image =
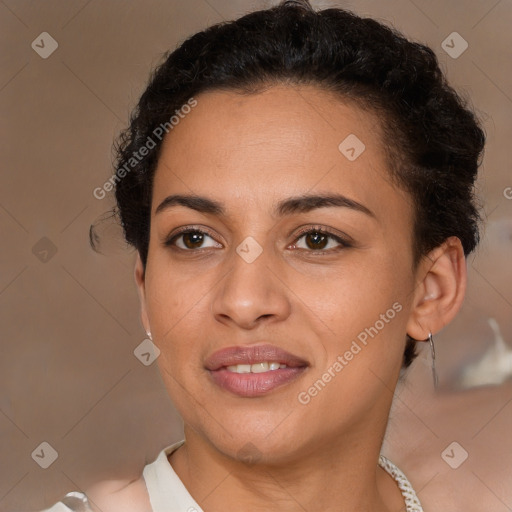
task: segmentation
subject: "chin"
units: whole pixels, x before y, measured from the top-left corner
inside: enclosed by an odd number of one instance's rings
[[[290,463],[300,457],[300,446],[296,441],[280,439],[269,440],[268,438],[254,439],[247,437],[237,440],[239,448],[233,452],[231,445],[229,455],[237,461],[250,465],[256,465],[277,466]]]
[[[203,431],[203,435],[214,448],[228,457],[237,461],[249,464],[262,464],[275,465],[291,461],[301,456],[302,438],[289,434],[300,432],[299,426],[294,424],[285,426],[277,422],[271,425],[267,421],[263,427],[260,423],[237,422],[236,430],[230,425],[224,425],[226,429],[216,424],[214,430]]]

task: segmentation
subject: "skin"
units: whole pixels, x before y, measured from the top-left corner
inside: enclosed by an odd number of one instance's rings
[[[391,183],[377,117],[314,86],[281,86],[250,96],[220,90],[197,95],[198,104],[165,139],[154,181],[149,252],[145,270],[138,256],[134,273],[140,298],[142,323],[161,352],[158,363],[166,388],[184,422],[186,443],[168,458],[186,488],[206,512],[217,512],[234,503],[242,510],[291,511],[397,511],[403,509],[403,498],[391,477],[376,465],[402,360],[406,332],[417,340],[439,331],[458,311],[464,296],[466,277],[464,256],[459,240],[452,237],[413,266],[412,239],[413,208],[409,195]],[[216,386],[204,366],[206,357],[226,346],[272,343],[306,360],[309,366],[298,379],[259,398],[241,398]],[[296,398],[327,371],[365,328],[371,327],[397,302],[403,307],[306,406]],[[365,206],[372,215],[346,207],[330,206],[278,217],[274,211],[275,204],[295,195],[339,193]],[[178,204],[156,214],[157,206],[170,194],[194,194],[216,200],[225,207],[225,215],[206,214]],[[297,230],[302,226],[320,227],[353,240],[348,247],[330,238],[326,247],[313,251]],[[174,246],[164,246],[165,240],[183,225],[207,231],[201,249],[186,249],[185,237],[178,237]],[[349,134],[356,134],[367,149],[354,161],[347,160],[337,147]],[[250,235],[263,251],[251,264],[247,263],[235,250]],[[150,510],[141,479],[130,487],[141,510]],[[246,464],[241,454],[249,442],[259,457],[255,464]]]

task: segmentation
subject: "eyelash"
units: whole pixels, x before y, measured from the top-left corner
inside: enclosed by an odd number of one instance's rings
[[[334,240],[340,244],[338,247],[329,249],[307,249],[299,248],[298,250],[316,254],[336,252],[342,249],[352,247],[353,245],[348,239],[335,234],[328,230],[320,226],[309,226],[299,231],[292,245],[296,245],[301,238],[309,234],[322,234]],[[204,234],[215,240],[214,236],[209,231],[191,226],[187,226],[182,228],[176,233],[164,241],[164,246],[173,248],[184,252],[194,253],[209,248],[185,249],[175,246],[175,241],[181,236],[185,234],[194,233]]]

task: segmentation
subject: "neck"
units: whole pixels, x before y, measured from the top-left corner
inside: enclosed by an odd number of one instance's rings
[[[359,424],[356,435],[342,433],[320,444],[317,439],[314,446],[301,446],[300,451],[287,457],[286,462],[263,463],[259,461],[250,464],[226,456],[191,429],[185,427],[186,443],[169,456],[169,461],[189,492],[206,512],[218,512],[226,510],[227,504],[235,504],[241,510],[293,512],[308,510],[321,510],[327,512],[386,512],[403,509],[403,499],[395,482],[377,463],[385,428],[385,424],[377,437],[374,432],[365,432]]]

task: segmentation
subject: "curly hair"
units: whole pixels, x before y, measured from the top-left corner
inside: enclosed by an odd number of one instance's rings
[[[342,101],[351,101],[361,108],[378,115],[391,178],[412,196],[415,211],[412,244],[415,266],[420,258],[452,235],[460,239],[466,256],[475,248],[479,238],[479,218],[474,188],[485,139],[484,132],[466,101],[447,83],[433,51],[427,46],[410,41],[394,29],[369,18],[364,18],[344,9],[334,8],[315,11],[307,0],[286,0],[272,8],[256,11],[232,21],[218,23],[188,38],[174,51],[165,53],[163,62],[153,70],[148,85],[131,116],[128,128],[121,133],[115,145],[116,169],[124,169],[123,177],[115,180],[115,198],[126,242],[137,249],[145,268],[148,254],[153,177],[164,137],[155,137],[155,127],[169,126],[169,120],[195,95],[211,90],[229,90],[244,94],[254,94],[276,84],[310,84],[337,93]],[[408,367],[416,355],[414,340],[408,336],[402,366]],[[151,138],[153,146],[144,158],[134,159]]]

